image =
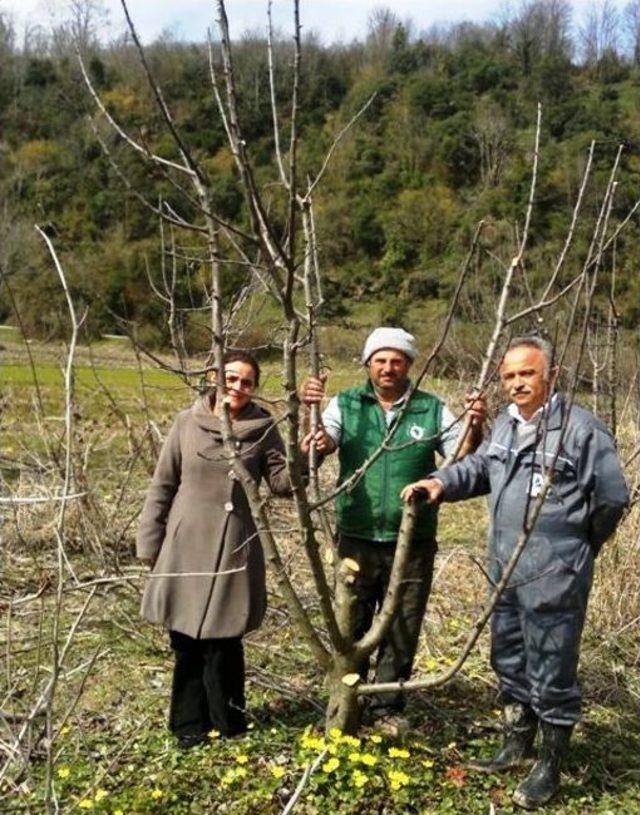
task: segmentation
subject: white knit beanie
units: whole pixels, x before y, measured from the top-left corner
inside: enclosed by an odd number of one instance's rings
[[[383,349],[390,349],[397,350],[403,353],[412,360],[416,358],[418,353],[415,343],[415,337],[403,329],[395,327],[378,327],[368,337],[365,343],[362,355],[362,363],[366,364],[374,353]]]

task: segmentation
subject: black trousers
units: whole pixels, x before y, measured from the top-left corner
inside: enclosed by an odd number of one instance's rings
[[[244,686],[245,676],[243,647],[241,638],[209,639],[194,639],[177,631],[170,631],[170,639],[175,658],[169,724],[170,730],[177,736],[197,736],[205,734],[214,729],[226,737],[246,731]]]
[[[375,682],[392,682],[410,677],[432,581],[434,561],[437,545],[435,541],[412,541],[397,613],[378,649],[375,665]],[[341,536],[338,548],[340,558],[348,557],[353,559],[361,566],[355,586],[357,598],[354,635],[357,640],[370,628],[375,613],[381,606],[387,591],[395,550],[395,542],[385,543]],[[390,693],[371,697],[370,710],[375,717],[401,712],[405,705],[404,693]],[[367,675],[369,666],[364,664],[359,672],[364,679]]]

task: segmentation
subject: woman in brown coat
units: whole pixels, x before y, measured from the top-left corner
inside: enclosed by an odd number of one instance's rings
[[[184,748],[200,743],[212,728],[229,737],[246,731],[242,635],[260,626],[266,609],[265,570],[263,553],[244,490],[232,467],[222,441],[222,419],[215,407],[215,395],[210,391],[178,415],[163,446],[142,512],[137,541],[137,556],[153,566],[142,599],[142,616],[169,629],[175,659],[169,727]],[[229,352],[224,356],[225,386],[235,444],[244,464],[258,483],[265,478],[274,494],[290,493],[283,443],[270,413],[250,401],[261,376],[257,360],[243,352]]]

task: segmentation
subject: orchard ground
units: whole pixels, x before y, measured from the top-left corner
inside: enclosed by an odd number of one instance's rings
[[[269,610],[263,627],[246,638],[249,732],[241,739],[225,740],[212,732],[208,744],[185,753],[177,749],[165,726],[171,679],[171,657],[165,634],[138,619],[138,608],[145,572],[131,556],[137,518],[161,434],[166,432],[176,411],[191,402],[192,392],[173,375],[138,363],[125,342],[109,340],[78,351],[74,434],[76,483],[88,495],[68,508],[66,550],[77,579],[65,582],[61,621],[62,640],[94,591],[71,645],[54,704],[54,786],[60,812],[87,811],[98,813],[235,813],[239,815],[280,813],[309,765],[315,767],[294,810],[305,815],[332,813],[462,813],[513,812],[510,796],[522,775],[484,776],[465,769],[470,757],[490,754],[499,739],[500,719],[486,633],[456,679],[442,689],[408,696],[409,734],[399,743],[365,728],[358,739],[322,731],[324,696],[321,679],[270,578]],[[586,714],[576,733],[560,796],[547,813],[630,813],[640,809],[639,698],[637,625],[640,593],[637,570],[638,511],[634,511],[599,557],[580,664]],[[5,507],[0,643],[6,659],[0,682],[3,713],[11,723],[30,711],[50,667],[52,614],[57,576],[52,504]],[[1,370],[4,493],[22,496],[59,491],[61,470],[55,465],[63,434],[62,347],[31,343],[44,409],[37,408],[32,372],[22,342],[10,331],[2,331],[4,363]],[[436,574],[416,665],[416,675],[433,673],[454,661],[485,598],[485,580],[476,562],[482,560],[488,522],[483,500],[442,508]],[[10,775],[0,792],[1,812],[42,813],[44,791],[43,720],[36,718],[31,732],[35,743],[28,765]],[[288,566],[308,608],[317,607],[308,570],[294,534],[292,509],[286,500],[272,500],[271,514]],[[330,392],[362,377],[356,362],[333,361],[330,367]],[[462,403],[464,383],[431,380],[429,386],[456,407]],[[266,362],[262,396],[276,399],[281,382],[276,363]],[[631,412],[623,413],[620,440],[623,455],[632,444]],[[322,478],[328,489],[336,475],[333,462],[326,462]]]

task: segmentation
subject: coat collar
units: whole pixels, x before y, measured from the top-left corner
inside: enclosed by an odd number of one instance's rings
[[[549,409],[548,420],[546,426],[547,431],[561,430],[566,412],[566,399],[564,395],[555,391],[549,402],[545,404],[542,410],[542,416],[539,410],[530,421],[536,425],[538,421],[545,422],[545,412]],[[506,407],[506,413],[514,427],[519,423],[523,422],[522,418],[514,414],[518,410],[511,404]]]
[[[250,440],[260,437],[273,421],[273,417],[263,408],[254,403],[250,402],[232,422],[232,432],[235,440]],[[222,420],[214,414],[210,407],[209,396],[205,394],[197,399],[192,406],[191,411],[198,426],[204,429],[222,437]]]

